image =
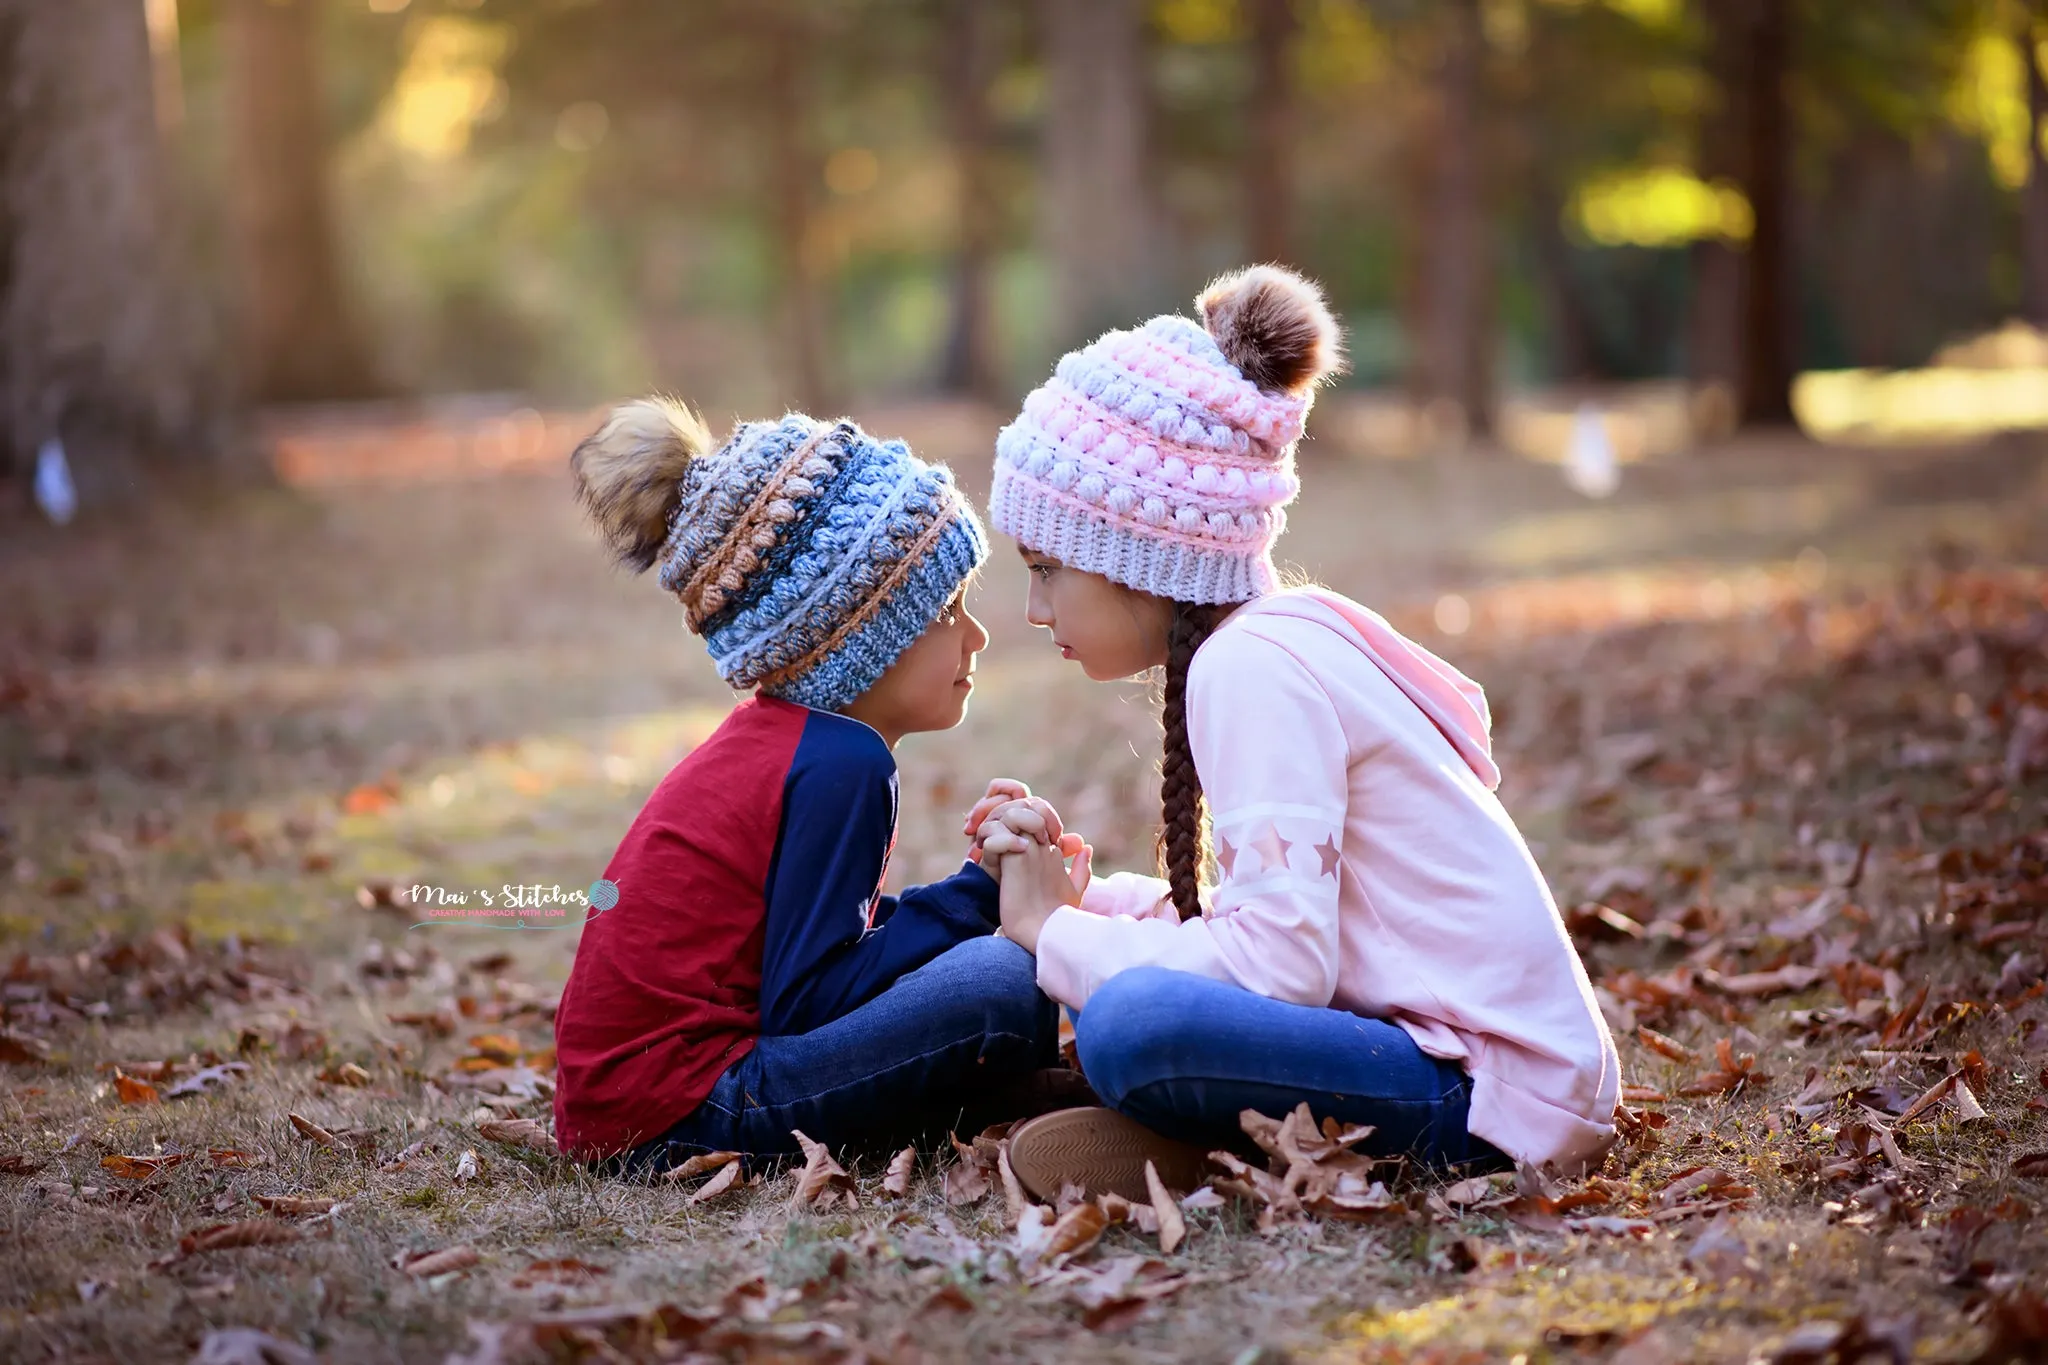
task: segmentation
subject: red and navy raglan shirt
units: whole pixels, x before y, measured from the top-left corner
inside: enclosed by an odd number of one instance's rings
[[[889,898],[881,893],[897,828],[898,784],[894,757],[878,732],[855,720],[765,697],[745,701],[659,784],[624,837],[603,876],[618,887],[617,904],[588,916],[557,1014],[556,1140],[563,1150],[586,1160],[614,1154],[656,1137],[697,1108],[724,1071],[751,1051],[757,1037],[804,1034],[847,1014],[947,949],[998,927],[997,883],[971,861],[951,878]]]

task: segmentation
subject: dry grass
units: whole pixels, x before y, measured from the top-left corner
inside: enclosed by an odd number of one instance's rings
[[[1318,464],[1286,547],[1304,568],[1393,614],[1489,686],[1513,809],[1565,906],[1606,905],[1573,921],[1612,1010],[1698,1054],[1676,1062],[1619,1030],[1626,1080],[1667,1095],[1655,1144],[1616,1152],[1595,1207],[1520,1201],[1432,1214],[1427,1181],[1399,1188],[1416,1213],[1357,1224],[1299,1221],[1261,1236],[1247,1208],[1191,1213],[1178,1293],[1093,1329],[1077,1273],[1158,1249],[1146,1234],[1115,1228],[1069,1282],[1031,1283],[1001,1201],[947,1206],[932,1154],[904,1201],[880,1199],[881,1169],[860,1169],[856,1211],[791,1211],[791,1174],[695,1207],[686,1189],[615,1184],[479,1134],[480,1118],[546,1116],[546,1099],[455,1090],[450,1075],[482,1034],[546,1067],[547,1006],[573,955],[573,931],[425,927],[356,898],[377,877],[457,887],[588,884],[645,793],[730,702],[656,590],[610,577],[554,479],[271,495],[95,528],[8,527],[0,572],[11,627],[0,674],[1,831],[7,1030],[48,1044],[47,1059],[0,1065],[0,1162],[0,1211],[14,1264],[0,1282],[0,1357],[23,1360],[184,1358],[215,1328],[257,1327],[332,1359],[438,1360],[472,1346],[469,1330],[596,1304],[727,1305],[745,1333],[698,1341],[726,1358],[1321,1360],[1750,1359],[1831,1321],[1913,1341],[1917,1359],[1974,1359],[2048,1271],[2034,1224],[2048,1185],[2012,1171],[2016,1155],[2042,1149],[2048,1010],[2039,988],[2048,848],[2016,842],[2048,826],[2048,740],[2032,766],[2026,704],[2048,709],[2048,463],[2016,442],[1965,452],[1865,456],[1764,443],[1636,470],[1614,504],[1580,503],[1534,466]],[[1022,575],[999,555],[981,602],[996,635],[968,726],[905,744],[901,876],[921,880],[958,857],[952,822],[970,791],[998,771],[1041,785],[1118,867],[1146,861],[1154,726],[1143,690],[1087,687],[1046,656],[1015,617]],[[167,1257],[197,1228],[243,1220],[283,1223],[250,1199],[284,1193],[342,1201],[300,1241]],[[249,1064],[198,1096],[125,1104],[110,1064],[206,1056]],[[1655,1218],[1674,1176],[1706,1165],[1747,1189],[1703,1246],[1709,1214]],[[1964,1123],[1952,1097],[1903,1125],[1895,1112],[1976,1051],[1968,1080],[1987,1117]],[[1769,1079],[1688,1099],[1724,1039]],[[480,1259],[441,1279],[393,1269],[403,1254],[467,1245]],[[1797,991],[1729,993],[1744,974],[1811,965],[1823,974]],[[286,1114],[369,1135],[374,1156],[308,1143]],[[1902,1163],[1839,1154],[1858,1121],[1889,1129]],[[601,1269],[581,1283],[519,1283],[534,1263],[571,1258]],[[103,1157],[190,1155],[140,1181],[103,1169]],[[1870,1045],[1925,983],[1928,999],[1882,1058]],[[925,446],[974,470],[970,441],[950,428]],[[793,1297],[751,1300],[728,1293],[758,1276]],[[451,1033],[389,1018],[451,1010]],[[209,1148],[245,1151],[255,1165],[216,1165]]]

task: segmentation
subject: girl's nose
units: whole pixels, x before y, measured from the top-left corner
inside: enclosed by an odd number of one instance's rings
[[[1029,591],[1027,597],[1027,622],[1035,627],[1050,628],[1053,624],[1054,618],[1048,603],[1044,601],[1039,588],[1035,584]]]

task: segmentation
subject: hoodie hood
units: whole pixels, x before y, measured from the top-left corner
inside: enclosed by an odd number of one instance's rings
[[[1288,590],[1256,598],[1247,609],[1261,613],[1290,615],[1321,622],[1352,641],[1363,655],[1391,679],[1445,737],[1490,792],[1498,787],[1502,775],[1492,756],[1490,713],[1482,687],[1452,666],[1401,634],[1377,613],[1331,589],[1314,587]]]

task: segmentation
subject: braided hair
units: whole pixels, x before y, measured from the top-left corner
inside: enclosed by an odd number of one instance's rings
[[[1161,868],[1181,921],[1200,916],[1199,887],[1209,850],[1201,780],[1194,762],[1187,727],[1186,687],[1188,672],[1196,652],[1237,604],[1200,605],[1176,602],[1169,631],[1162,704],[1163,748],[1161,770],[1162,828],[1159,851]]]

